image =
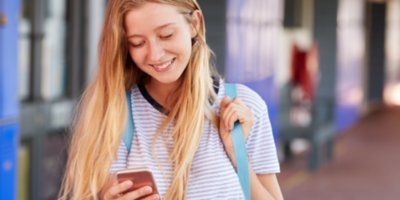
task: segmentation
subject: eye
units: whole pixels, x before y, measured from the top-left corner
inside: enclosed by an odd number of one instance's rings
[[[164,34],[160,35],[160,38],[163,39],[167,39],[171,38],[174,34],[172,33],[168,33],[170,34]]]
[[[139,48],[143,46],[144,44],[144,42],[139,42],[133,43],[131,42],[129,43],[131,47],[132,46],[134,48]]]

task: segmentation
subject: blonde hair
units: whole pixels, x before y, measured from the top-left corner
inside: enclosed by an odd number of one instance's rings
[[[147,2],[152,2],[172,5],[177,7],[186,18],[188,23],[192,23],[192,12],[201,9],[195,0],[109,0],[99,47],[99,66],[96,76],[84,92],[73,128],[73,132],[66,171],[60,193],[60,200],[69,199],[73,200],[80,199],[95,199],[107,180],[112,162],[117,156],[117,151],[121,141],[123,131],[127,120],[126,91],[147,79],[148,75],[138,69],[128,54],[127,40],[124,29],[124,18],[127,12]],[[212,53],[205,40],[205,28],[203,15],[201,17],[200,26],[196,40],[192,47],[192,53],[187,67],[182,76],[182,81],[173,105],[180,105],[174,107],[169,111],[168,118],[162,124],[155,136],[156,138],[170,121],[174,121],[175,128],[172,134],[175,144],[170,156],[170,160],[173,165],[173,178],[171,184],[164,197],[166,199],[185,199],[186,191],[193,157],[201,140],[205,118],[211,119],[216,126],[217,119],[211,108],[211,102],[217,99],[212,85],[210,59]]]

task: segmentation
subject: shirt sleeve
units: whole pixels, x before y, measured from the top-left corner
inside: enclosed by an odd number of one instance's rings
[[[238,96],[247,106],[251,108],[254,113],[255,118],[253,127],[246,141],[246,145],[249,161],[252,167],[256,174],[263,174],[280,173],[280,168],[276,148],[272,131],[271,124],[269,119],[268,110],[267,106],[263,99],[255,92],[246,86],[238,84],[237,88],[237,92]]]
[[[126,169],[127,165],[127,153],[128,155],[127,149],[124,143],[122,141],[119,146],[118,152],[117,155],[117,159],[113,161],[112,165],[111,166],[110,173],[115,173],[120,170],[125,169]]]

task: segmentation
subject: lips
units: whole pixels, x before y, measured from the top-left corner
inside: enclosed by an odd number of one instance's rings
[[[174,62],[175,60],[175,58],[172,59],[168,61],[157,64],[151,64],[149,65],[155,69],[155,71],[159,72],[163,72],[168,71]]]

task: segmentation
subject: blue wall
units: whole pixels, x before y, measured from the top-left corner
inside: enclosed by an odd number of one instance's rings
[[[364,18],[363,1],[352,1],[340,0],[339,5],[337,21],[338,26],[337,27],[337,70],[335,74],[336,76],[336,100],[337,104],[336,111],[336,124],[338,132],[342,132],[351,126],[360,118],[364,95],[364,73],[365,43]]]
[[[19,127],[18,122],[18,115],[19,113],[17,93],[18,89],[17,85],[18,57],[17,49],[18,45],[18,19],[20,12],[20,0],[0,0],[0,13],[6,16],[7,20],[6,24],[0,25],[0,191],[1,199],[13,200],[17,198],[17,189],[16,185],[17,175],[17,161],[18,143],[19,139],[18,132]]]
[[[228,82],[238,83],[242,83],[248,86],[257,92],[264,100],[268,106],[269,115],[276,143],[278,142],[278,133],[277,125],[278,121],[277,88],[274,76],[278,61],[279,36],[282,28],[283,8],[282,0],[256,0],[252,1],[240,0],[228,0],[227,5],[227,19],[226,34],[227,32],[226,47],[225,74]]]
[[[16,81],[18,67],[17,69],[17,52],[18,26],[17,28],[19,13],[19,0],[15,0],[11,1],[7,0],[0,0],[0,12],[4,14],[8,19],[8,23],[0,27],[0,118],[9,117],[14,117],[18,115],[17,84],[17,79]]]

